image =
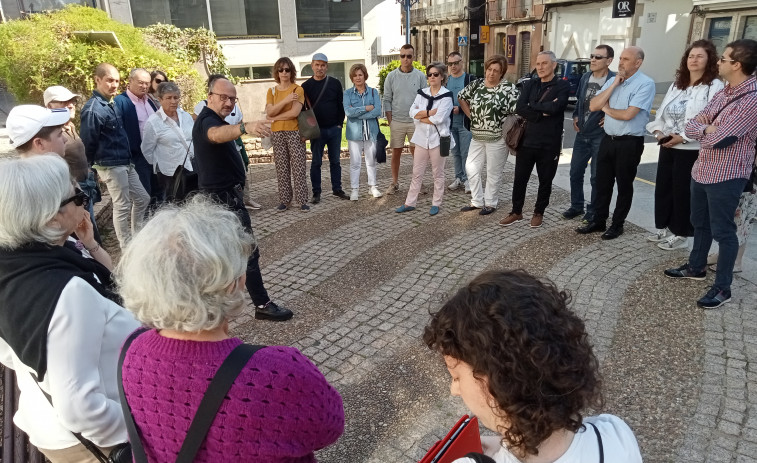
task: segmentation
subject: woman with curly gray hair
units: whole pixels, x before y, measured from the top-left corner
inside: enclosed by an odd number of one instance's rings
[[[124,390],[149,461],[162,462],[175,461],[195,413],[211,380],[225,359],[242,341],[229,335],[228,322],[243,310],[247,259],[254,246],[252,236],[245,231],[235,214],[202,196],[197,196],[182,207],[168,206],[161,209],[130,242],[116,271],[118,285],[126,307],[145,325],[153,329],[138,336],[127,350],[122,369]],[[344,430],[344,414],[341,398],[311,361],[293,347],[270,346],[257,351],[233,383],[196,457],[196,461],[223,461],[227,460],[279,462],[314,462],[314,451],[334,443]]]
[[[642,461],[636,439],[627,424],[618,417],[607,414],[590,417],[581,416],[587,406],[601,407],[602,401],[597,360],[592,351],[583,321],[568,308],[570,296],[549,282],[539,280],[522,270],[486,272],[478,276],[454,295],[431,319],[422,337],[428,347],[442,354],[451,378],[451,395],[459,396],[484,426],[501,434],[493,440],[482,438],[485,456],[477,455],[477,460],[500,463],[519,461],[562,462],[601,462],[600,454],[611,456],[613,462],[638,463]],[[462,458],[458,463],[473,463],[474,459]]]

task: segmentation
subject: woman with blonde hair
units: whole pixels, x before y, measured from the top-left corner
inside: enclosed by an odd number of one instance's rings
[[[272,133],[271,140],[273,145],[274,159],[276,170],[280,203],[276,210],[281,213],[288,209],[292,200],[299,205],[299,211],[308,212],[311,208],[306,204],[308,199],[305,144],[299,133],[298,116],[302,109],[305,100],[303,88],[296,83],[296,70],[292,61],[285,56],[276,61],[273,67],[273,75],[277,85],[268,90],[265,109],[267,118],[274,121],[271,126]]]
[[[229,335],[229,322],[243,311],[247,259],[254,246],[252,234],[246,233],[236,214],[199,194],[180,208],[170,205],[163,207],[129,243],[116,270],[118,286],[126,307],[150,330],[139,334],[127,348],[122,368],[123,388],[148,462],[175,462],[200,403],[214,376],[226,359],[243,341]],[[283,346],[268,346],[256,351],[235,378],[196,456],[195,461],[315,462],[314,451],[334,443],[343,432],[344,414],[341,397],[310,360],[295,348]]]

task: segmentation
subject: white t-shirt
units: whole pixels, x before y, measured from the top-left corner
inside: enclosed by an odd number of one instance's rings
[[[577,431],[568,450],[553,463],[599,463],[599,450],[597,438],[593,428],[587,423],[593,423],[598,429],[601,436],[605,463],[641,463],[642,459],[636,439],[631,429],[622,419],[610,414],[604,414],[597,416],[584,418],[585,429]],[[514,456],[504,447],[500,447],[494,455],[488,455],[498,463],[520,463],[519,459]],[[473,459],[467,458],[456,459],[454,463],[475,463]]]

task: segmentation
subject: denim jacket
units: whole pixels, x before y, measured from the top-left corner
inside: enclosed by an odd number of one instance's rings
[[[583,116],[587,110],[585,99],[588,83],[592,72],[588,70],[581,78],[577,89],[576,96],[577,100],[573,114],[574,118],[578,118],[578,126],[582,135],[587,137],[604,136],[604,130],[599,124],[600,120],[604,117],[604,113],[600,111],[591,112],[591,113],[584,123]],[[615,72],[608,70],[607,80],[610,80],[615,74]]]
[[[109,102],[97,91],[93,91],[93,95],[84,105],[81,112],[81,120],[80,135],[85,147],[85,154],[90,165],[94,164],[106,167],[129,165],[131,160],[130,144],[124,127],[122,115],[116,105]]]
[[[376,142],[379,127],[377,118],[381,115],[381,98],[378,91],[366,85],[366,91],[362,96],[356,91],[355,86],[344,91],[343,104],[347,118],[346,139],[353,141],[363,141],[363,121],[367,119],[369,130],[369,139]],[[373,105],[374,109],[370,111],[364,110],[367,105]]]

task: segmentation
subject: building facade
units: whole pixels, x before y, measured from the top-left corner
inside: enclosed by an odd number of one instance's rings
[[[487,8],[488,23],[490,27],[489,41],[487,45],[486,56],[494,54],[503,54],[507,59],[508,66],[506,77],[509,81],[514,82],[519,78],[531,71],[537,54],[542,48],[545,39],[543,19],[545,8],[542,0],[489,0]]]
[[[690,42],[702,38],[712,40],[719,52],[722,53],[727,43],[739,39],[750,39],[757,40],[757,0],[693,0],[694,6]]]

